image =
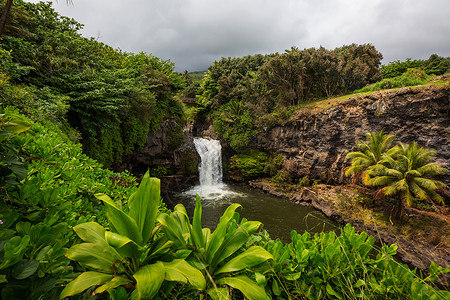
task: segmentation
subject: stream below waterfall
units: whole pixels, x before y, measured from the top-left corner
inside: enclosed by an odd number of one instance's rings
[[[194,144],[201,158],[201,162],[199,166],[199,184],[183,192],[175,193],[164,199],[169,208],[173,208],[176,204],[181,203],[185,206],[190,217],[192,217],[195,207],[195,194],[199,195],[201,199],[203,212],[202,217],[202,226],[214,229],[227,207],[233,203],[238,203],[243,206],[236,211],[249,220],[261,221],[264,225],[264,229],[268,231],[272,239],[280,238],[284,242],[290,242],[290,233],[293,229],[300,233],[307,231],[311,233],[334,231],[338,231],[338,225],[319,211],[295,204],[287,200],[268,195],[245,186],[222,183],[222,172],[221,149],[219,141],[202,138],[194,138]]]

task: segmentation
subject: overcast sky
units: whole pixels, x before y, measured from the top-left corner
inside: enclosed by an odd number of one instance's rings
[[[264,54],[284,51],[294,45],[300,49],[323,46],[330,49],[353,43],[362,44],[371,42],[384,56],[383,63],[410,58],[426,60],[433,52],[445,57],[450,56],[450,0],[444,0],[73,0],[73,5],[67,5],[65,0],[54,1],[54,8],[62,15],[71,17],[85,25],[82,34],[87,37],[94,37],[112,47],[135,53],[143,51],[174,62],[177,71],[195,71],[206,70],[213,61],[225,57],[234,57],[260,53]],[[32,0],[28,2],[40,2]]]

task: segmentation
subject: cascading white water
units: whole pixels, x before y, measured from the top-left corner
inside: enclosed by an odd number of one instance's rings
[[[200,138],[194,138],[194,144],[196,149],[201,159],[199,166],[199,178],[201,187],[207,187],[218,186],[222,185],[222,167],[221,146],[219,141],[210,139]]]
[[[221,146],[220,141],[206,138],[194,138],[194,145],[201,159],[199,166],[199,177],[200,185],[193,187],[184,193],[188,195],[194,195],[198,194],[202,200],[215,200],[232,195],[237,195],[236,193],[231,191],[226,184],[222,183],[222,167]]]

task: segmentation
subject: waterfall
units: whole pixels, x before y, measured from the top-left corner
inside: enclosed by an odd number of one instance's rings
[[[202,200],[212,201],[212,203],[219,199],[233,195],[235,196],[239,194],[231,191],[227,185],[222,182],[222,163],[221,146],[219,141],[206,138],[194,138],[194,145],[201,159],[199,166],[199,177],[200,185],[195,186],[184,192],[184,194],[193,196],[198,194]]]
[[[201,187],[206,187],[222,185],[222,167],[221,146],[219,141],[210,139],[200,138],[194,138],[194,144],[196,149],[201,159],[199,166],[199,178]]]

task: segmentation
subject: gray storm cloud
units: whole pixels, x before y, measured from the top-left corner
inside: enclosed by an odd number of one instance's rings
[[[178,71],[188,70],[192,71],[205,70],[215,60],[225,57],[243,56],[251,54],[281,52],[295,45],[299,49],[323,46],[330,49],[352,43],[371,43],[383,54],[385,63],[398,59],[402,60],[410,57],[423,59],[434,53],[444,56],[450,56],[450,26],[448,20],[450,13],[450,0],[415,1],[411,0],[374,0],[370,1],[354,0],[228,0],[94,0],[73,0],[73,5],[67,5],[65,1],[54,2],[54,7],[60,14],[74,18],[85,26],[82,32],[86,37],[95,37],[113,47],[132,52],[147,52],[164,59],[169,59],[174,62]]]

